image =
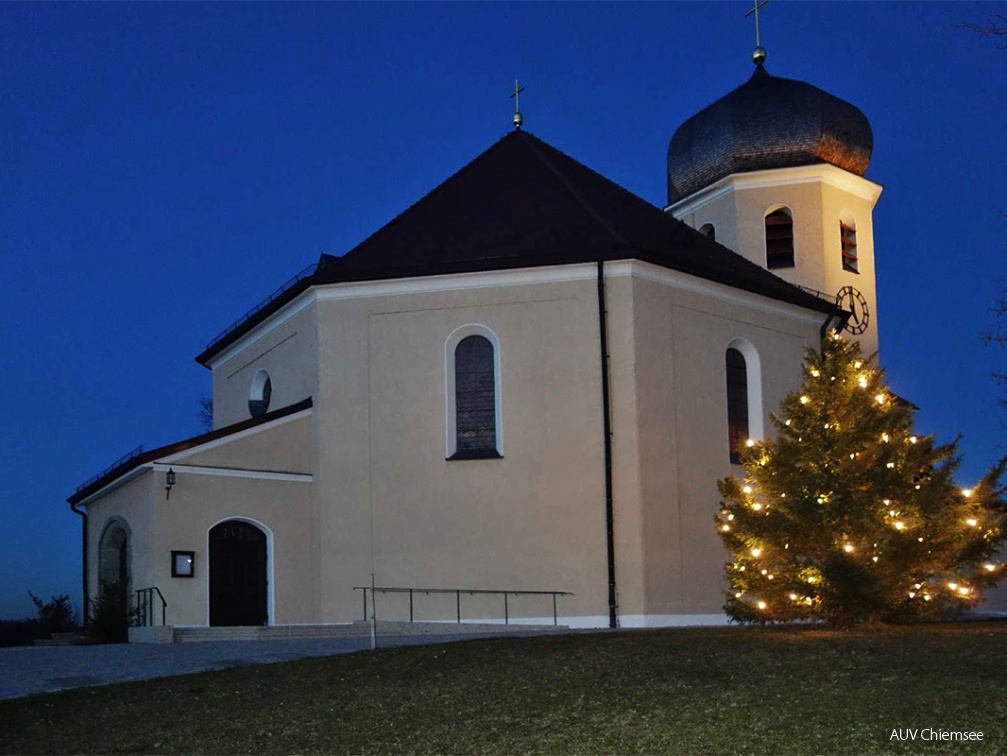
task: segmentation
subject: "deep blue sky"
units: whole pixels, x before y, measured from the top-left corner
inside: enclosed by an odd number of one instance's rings
[[[505,134],[510,127],[513,78],[528,86],[521,104],[528,130],[657,205],[664,205],[666,144],[679,123],[750,76],[754,30],[740,1],[710,3],[372,4],[0,4],[0,315],[2,435],[0,439],[0,618],[29,614],[27,593],[70,592],[79,603],[80,522],[63,501],[78,484],[140,442],[150,448],[198,433],[197,398],[209,392],[209,373],[192,360],[216,333],[322,252],[342,254]],[[894,390],[920,404],[917,427],[947,440],[963,433],[961,483],[970,482],[1004,452],[1004,421],[991,371],[1007,369],[1007,354],[981,346],[978,334],[990,325],[990,307],[1005,284],[1007,241],[1004,140],[1007,129],[1007,51],[958,26],[1006,9],[1001,3],[773,3],[764,12],[763,37],[771,73],[810,82],[858,105],[873,123],[876,151],[866,176],[886,187],[875,213],[882,360]]]

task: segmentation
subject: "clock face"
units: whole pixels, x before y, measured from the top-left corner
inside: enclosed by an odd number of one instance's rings
[[[869,321],[869,309],[865,297],[855,288],[851,286],[843,286],[836,295],[836,305],[852,313],[845,330],[854,335],[859,335],[867,329]]]

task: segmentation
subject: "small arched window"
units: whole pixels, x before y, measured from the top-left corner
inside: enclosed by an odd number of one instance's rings
[[[254,377],[251,385],[248,405],[250,413],[252,417],[259,417],[265,414],[268,410],[271,398],[272,387],[271,386],[271,378],[266,370],[259,370]]]
[[[455,459],[498,457],[496,416],[497,410],[496,383],[496,363],[493,343],[483,335],[469,335],[458,342],[454,354],[455,453],[451,457]]]
[[[795,267],[793,218],[788,208],[780,208],[769,213],[765,217],[765,233],[766,241],[767,269]]]
[[[706,223],[699,228],[699,232],[705,236],[712,241],[716,241],[716,234],[714,225],[711,223]]]
[[[840,237],[841,243],[842,265],[844,271],[855,273],[859,273],[858,264],[857,241],[856,221],[851,213],[844,212],[840,218]]]
[[[732,347],[726,350],[727,405],[730,461],[735,464],[739,464],[741,451],[749,437],[749,414],[747,366],[745,358],[739,350]]]

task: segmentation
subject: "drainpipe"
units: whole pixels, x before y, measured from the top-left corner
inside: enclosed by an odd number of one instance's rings
[[[71,504],[71,510],[82,517],[82,577],[83,589],[82,593],[83,599],[82,619],[85,630],[88,626],[89,608],[88,555],[88,520],[86,511],[78,509],[76,504]]]
[[[599,313],[603,419],[605,479],[607,555],[608,584],[609,628],[618,627],[614,543],[614,521],[612,467],[612,442],[609,377],[609,362],[607,328],[607,315],[604,276],[604,262],[600,259],[597,264],[597,286]]]

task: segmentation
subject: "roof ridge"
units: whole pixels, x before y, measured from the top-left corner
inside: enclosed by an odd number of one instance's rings
[[[452,183],[454,179],[468,172],[474,164],[507,139],[520,132],[510,131],[496,141],[467,162],[460,168],[441,181],[420,197],[412,202],[373,232],[361,240],[342,255],[329,255],[341,260],[349,256],[369,242],[379,236],[415,207],[429,198],[441,192],[447,184]]]
[[[574,198],[588,213],[613,239],[631,249],[639,251],[636,245],[632,244],[607,223],[597,210],[576,190],[570,181],[546,156],[536,143],[542,141],[531,134],[526,134],[526,140],[535,153],[558,179]],[[568,159],[575,160],[558,150],[555,150]],[[588,170],[595,173],[578,161],[574,161]],[[610,182],[615,186],[623,188],[614,182]]]

